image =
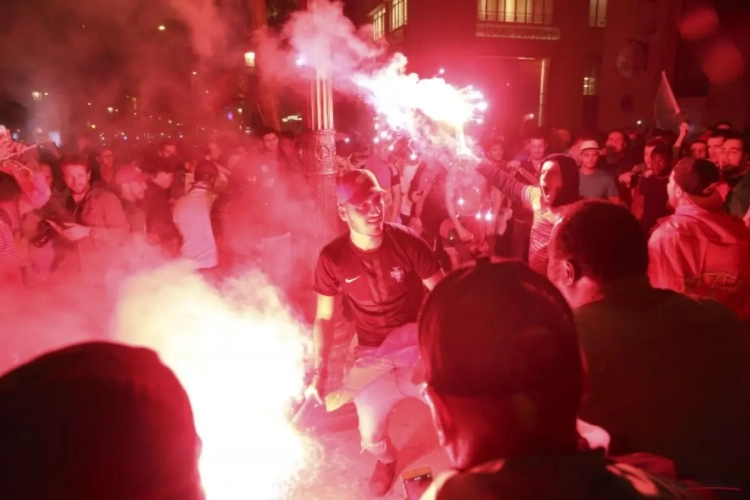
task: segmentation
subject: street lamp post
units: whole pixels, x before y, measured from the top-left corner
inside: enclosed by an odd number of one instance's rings
[[[314,230],[316,240],[326,240],[336,233],[339,225],[336,206],[335,189],[337,170],[334,162],[335,154],[335,136],[333,106],[333,96],[331,80],[325,67],[318,65],[315,69],[315,77],[311,83],[307,119],[310,132],[306,142],[307,149],[305,170],[316,204],[316,214],[317,218]]]
[[[314,204],[315,221],[312,233],[313,245],[306,248],[321,249],[328,241],[341,232],[341,222],[338,218],[335,191],[338,172],[334,162],[335,154],[335,137],[332,84],[328,65],[319,60],[313,61],[315,74],[310,86],[309,103],[307,111],[307,124],[310,130],[303,143],[305,151],[305,171]],[[350,346],[354,333],[353,326],[344,318],[342,301],[337,299],[334,315],[334,341],[328,367],[329,377],[327,391],[338,390],[342,385]],[[302,425],[313,428],[329,430],[340,430],[356,427],[357,423],[356,411],[353,404],[348,404],[333,412],[327,413],[322,409],[308,414]],[[307,0],[307,9],[314,9],[317,0]],[[325,57],[319,53],[317,57]]]

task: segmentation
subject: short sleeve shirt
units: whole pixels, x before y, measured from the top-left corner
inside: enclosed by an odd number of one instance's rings
[[[619,196],[619,192],[617,186],[613,177],[607,173],[601,170],[595,170],[592,174],[588,175],[580,174],[579,194],[582,198],[591,199],[610,199]]]
[[[322,250],[315,270],[314,289],[319,295],[334,296],[342,292],[346,298],[357,329],[359,344],[366,347],[379,347],[393,329],[416,320],[425,295],[423,281],[435,275],[441,269],[433,252],[424,240],[411,230],[401,225],[385,223],[383,244],[376,250],[367,252],[356,248],[347,234],[335,239]]]

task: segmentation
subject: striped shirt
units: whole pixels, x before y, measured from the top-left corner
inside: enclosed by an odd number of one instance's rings
[[[0,287],[6,287],[10,285],[19,285],[23,283],[19,260],[14,235],[11,227],[4,219],[0,213]]]
[[[543,201],[542,192],[541,188],[534,186],[526,186],[523,191],[523,195],[522,199],[524,206],[533,212],[533,221],[531,230],[529,250],[529,266],[535,271],[547,277],[547,268],[549,259],[548,252],[548,246],[554,225],[563,217],[560,213],[552,211]]]

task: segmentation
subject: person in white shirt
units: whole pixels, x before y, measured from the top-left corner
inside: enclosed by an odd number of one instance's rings
[[[218,169],[213,162],[206,160],[199,160],[196,165],[194,175],[195,181],[190,190],[176,202],[173,214],[173,220],[182,238],[181,257],[191,261],[196,269],[203,270],[215,268],[218,264],[217,247],[211,223],[211,208],[217,196],[214,192],[213,188],[219,175]]]

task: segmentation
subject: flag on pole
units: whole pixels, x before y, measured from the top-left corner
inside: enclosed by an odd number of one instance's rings
[[[664,130],[678,131],[680,123],[686,120],[675,97],[668,79],[665,72],[661,71],[661,80],[656,94],[654,108],[655,121],[658,127]]]

